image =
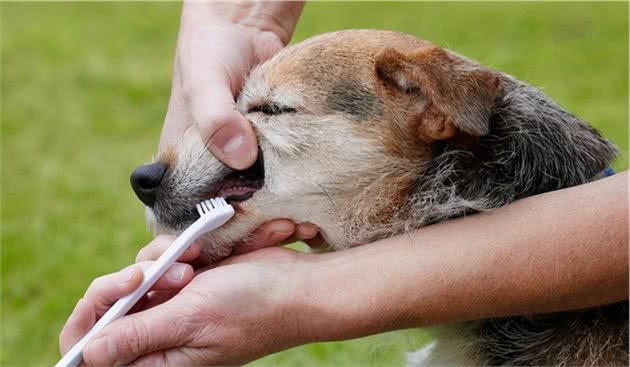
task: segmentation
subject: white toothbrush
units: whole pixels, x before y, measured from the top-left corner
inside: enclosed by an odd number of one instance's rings
[[[96,334],[112,322],[125,315],[178,258],[191,244],[196,238],[205,233],[215,229],[226,223],[235,213],[233,208],[222,198],[214,198],[196,205],[200,218],[184,231],[154,263],[145,271],[142,284],[135,291],[120,299],[104,314],[85,336],[78,341],[63,357],[54,367],[63,367],[78,366],[82,360],[82,350],[92,338]]]

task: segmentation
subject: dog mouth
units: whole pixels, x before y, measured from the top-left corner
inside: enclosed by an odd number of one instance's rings
[[[259,150],[258,158],[254,164],[249,168],[245,170],[235,171],[225,176],[222,180],[215,184],[213,188],[215,193],[213,197],[219,196],[225,198],[228,203],[243,202],[249,199],[258,191],[263,187],[265,174],[262,154]]]
[[[152,210],[157,222],[165,228],[170,228],[181,232],[200,217],[195,205],[202,201],[217,197],[223,197],[229,203],[234,205],[238,209],[238,203],[244,202],[253,197],[255,193],[261,189],[264,185],[265,172],[262,154],[259,150],[258,158],[254,164],[248,169],[237,171],[233,171],[222,178],[209,184],[204,189],[200,188],[197,192],[178,202],[167,197],[163,198]]]

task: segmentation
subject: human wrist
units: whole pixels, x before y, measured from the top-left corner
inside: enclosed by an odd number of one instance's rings
[[[185,1],[182,10],[182,24],[210,24],[219,25],[232,24],[264,32],[270,32],[276,35],[283,45],[288,45],[304,5],[304,1],[270,2],[260,2],[250,1],[235,3]]]
[[[300,311],[296,323],[302,331],[303,343],[352,339],[394,330],[428,326],[461,319],[462,301],[457,295],[468,281],[465,277],[448,275],[456,272],[464,266],[465,257],[445,258],[442,250],[431,245],[432,236],[421,230],[338,252],[310,256],[311,261],[300,266],[300,274],[297,281],[300,285],[301,295],[296,303]],[[442,228],[439,236],[444,236],[445,232]]]
[[[588,184],[527,198],[495,211],[457,219],[341,252],[322,255],[312,268],[305,284],[309,294],[304,306],[303,324],[311,328],[310,341],[354,338],[392,330],[498,317],[555,312],[592,307],[627,299],[627,204],[619,198],[627,197],[627,173]],[[566,216],[566,208],[572,208],[573,215]],[[576,244],[574,238],[580,238],[584,241]],[[582,227],[575,223],[590,223]]]
[[[375,243],[344,251],[317,255],[308,255],[309,261],[300,264],[296,280],[296,295],[292,307],[297,310],[295,323],[301,344],[313,342],[343,340],[355,338],[393,330],[416,326],[416,321],[408,319],[407,304],[399,302],[398,296],[410,292],[406,287],[414,283],[394,281],[398,275],[408,274],[412,271],[406,263],[392,272],[392,264],[387,262],[406,255],[398,249],[387,248],[390,243]]]

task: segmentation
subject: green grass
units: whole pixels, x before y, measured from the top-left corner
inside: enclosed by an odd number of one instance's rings
[[[129,189],[128,176],[134,166],[149,159],[155,150],[169,94],[171,70],[180,6],[176,3],[1,3],[2,96],[1,124],[2,181],[1,228],[2,322],[1,365],[51,365],[57,358],[57,335],[73,305],[94,277],[120,268],[132,261],[137,250],[151,238],[145,229],[141,206]],[[412,3],[397,4],[369,3],[312,3],[307,5],[294,39],[298,41],[319,33],[347,28],[383,28],[407,32],[445,46],[539,86],[573,112],[591,122],[623,150],[614,168],[627,169],[628,104],[628,11],[626,3]],[[347,342],[308,345],[268,357],[252,364],[256,366],[362,365],[383,366],[403,364],[403,351],[412,350],[428,340],[424,332],[401,331]]]

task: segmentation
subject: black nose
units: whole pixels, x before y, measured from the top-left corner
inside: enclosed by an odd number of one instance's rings
[[[157,195],[157,190],[167,170],[167,166],[162,163],[158,162],[152,164],[144,165],[139,167],[134,170],[130,178],[132,187],[139,199],[147,206],[152,207],[155,203]]]

